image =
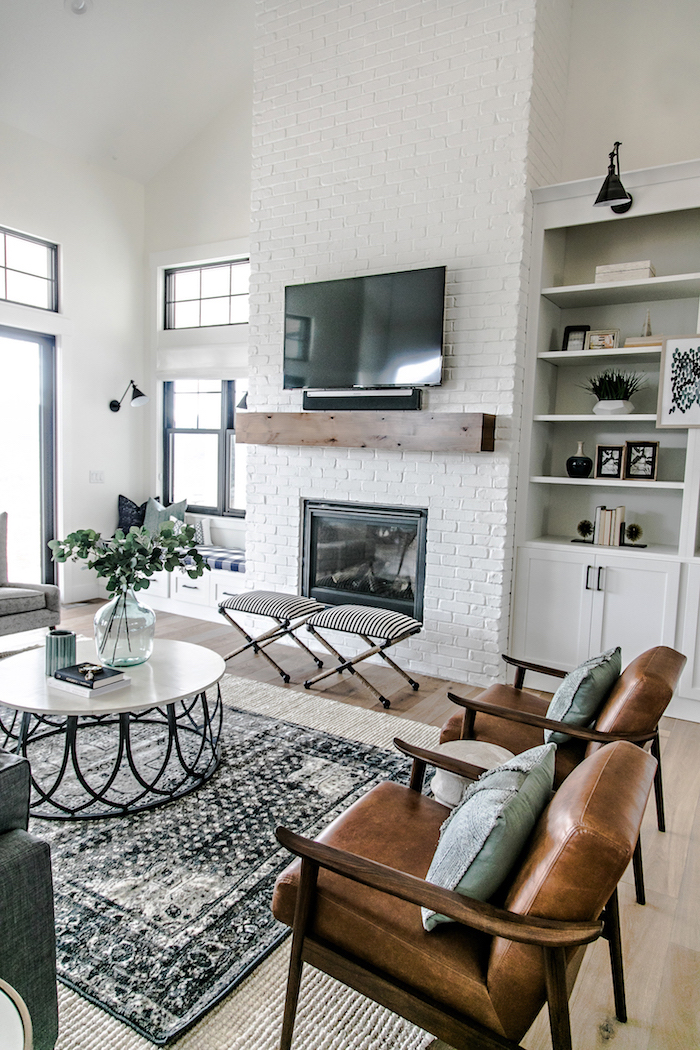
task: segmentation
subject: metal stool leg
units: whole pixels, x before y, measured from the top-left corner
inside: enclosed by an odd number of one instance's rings
[[[414,691],[418,690],[419,686],[419,683],[411,678],[405,671],[390,658],[382,647],[379,651],[378,655],[386,662],[411,685]],[[373,645],[370,639],[364,635],[361,635],[368,645]],[[388,644],[396,644],[393,641]]]
[[[220,609],[221,613],[234,628],[246,639],[246,643],[224,657],[225,662],[231,659],[252,647],[255,653],[263,656],[274,668],[280,675],[285,683],[290,682],[290,677],[270,655],[264,651],[264,646],[289,632],[288,627],[289,621],[283,621],[276,619],[276,626],[258,637],[254,638],[250,635],[237,623],[232,618],[225,609]]]

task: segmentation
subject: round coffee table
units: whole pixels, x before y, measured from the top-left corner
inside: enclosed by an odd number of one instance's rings
[[[10,712],[0,710],[0,743],[4,732],[4,747],[27,756],[32,766],[32,814],[47,819],[85,819],[137,812],[158,806],[193,791],[212,775],[219,763],[222,710],[219,682],[225,672],[223,657],[209,649],[185,642],[158,639],[148,662],[124,670],[132,680],[126,688],[86,697],[57,688],[44,673],[44,649],[33,650],[0,660],[0,704]],[[76,662],[95,662],[94,641],[78,641]],[[206,692],[217,686],[211,702]]]

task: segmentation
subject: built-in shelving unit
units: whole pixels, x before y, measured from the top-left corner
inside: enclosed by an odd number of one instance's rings
[[[700,593],[700,428],[656,428],[660,368],[664,339],[700,332],[700,162],[624,176],[636,203],[624,217],[591,206],[600,186],[593,180],[535,191],[532,280],[529,317],[526,387],[516,525],[516,568],[510,645],[515,655],[546,664],[570,667],[610,645],[623,645],[623,662],[654,644],[682,647],[689,659],[682,694],[700,702],[700,637],[697,630]],[[595,478],[596,446],[625,446],[627,441],[659,442],[656,480]],[[629,415],[609,416],[594,414],[595,397],[585,389],[588,380],[609,366],[642,374],[643,386],[633,398],[634,411]],[[597,506],[625,507],[625,519],[643,528],[643,545],[607,546],[578,542],[577,525],[583,520],[594,521]],[[603,351],[563,351],[564,328],[584,324],[595,330],[619,329],[619,347]],[[641,280],[595,283],[596,265],[650,260],[658,276]],[[594,464],[591,477],[569,478],[565,465],[581,441]],[[648,310],[658,344],[639,343]]]

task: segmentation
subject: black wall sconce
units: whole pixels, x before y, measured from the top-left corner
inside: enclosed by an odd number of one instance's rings
[[[138,388],[133,380],[130,380],[124,393],[119,401],[112,400],[109,405],[111,411],[118,412],[124,399],[130,388],[134,387],[131,398],[131,407],[138,407],[147,404],[150,399]]]
[[[624,214],[631,208],[633,201],[632,195],[625,190],[620,180],[619,165],[619,147],[622,142],[615,142],[613,149],[609,156],[609,165],[608,172],[597,198],[593,206],[609,206],[614,213]]]

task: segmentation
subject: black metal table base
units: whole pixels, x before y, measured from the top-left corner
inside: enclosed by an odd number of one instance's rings
[[[0,717],[0,740],[4,732],[4,747],[28,757],[32,768],[32,788],[31,815],[44,819],[63,820],[92,819],[147,811],[194,791],[216,771],[221,757],[222,702],[219,685],[214,703],[210,703],[205,691],[187,699],[135,713],[72,716],[38,715],[3,708]]]

